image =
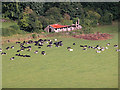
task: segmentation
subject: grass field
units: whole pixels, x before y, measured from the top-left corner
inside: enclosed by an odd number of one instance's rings
[[[2,22],[2,28],[7,28],[13,25],[17,24],[17,22],[11,21],[9,22]]]
[[[106,32],[111,34],[114,35],[113,39],[100,41],[95,41],[85,40],[74,38],[65,38],[58,36],[60,37],[52,37],[48,39],[52,39],[56,38],[63,41],[63,46],[58,48],[55,47],[49,48],[46,47],[47,44],[40,49],[38,54],[34,54],[34,51],[39,49],[33,45],[32,46],[32,51],[30,52],[24,51],[20,53],[22,54],[29,54],[32,56],[29,58],[15,57],[14,61],[10,61],[10,58],[15,55],[17,50],[19,49],[19,45],[14,43],[4,44],[2,48],[4,49],[3,51],[7,52],[7,55],[3,55],[2,58],[2,70],[3,68],[2,75],[2,82],[3,88],[117,88],[118,86],[118,52],[114,51],[116,50],[113,46],[114,44],[118,44],[118,31],[117,33],[118,28],[117,25],[112,25],[108,26],[103,26],[95,28],[94,29],[95,31]],[[83,51],[81,47],[80,49],[80,44],[83,45],[87,44],[88,45],[94,46],[99,45],[105,47],[107,43],[111,43],[112,44],[108,47],[109,49],[104,51],[104,52],[98,54],[94,49],[89,49],[85,51]],[[6,46],[11,46],[14,45],[16,49],[9,50],[5,50]],[[75,50],[73,52],[69,52],[66,48],[69,46],[71,47]],[[39,52],[43,50],[44,50],[46,51],[47,55],[43,56]],[[75,47],[71,44],[76,43]]]

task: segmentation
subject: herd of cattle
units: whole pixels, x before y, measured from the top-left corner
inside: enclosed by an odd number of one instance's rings
[[[10,58],[10,60],[14,60],[15,58],[15,56],[21,57],[31,57],[30,55],[24,54],[26,55],[20,54],[21,51],[31,51],[32,49],[31,43],[32,45],[33,43],[35,47],[36,45],[39,50],[43,45],[47,44],[48,49],[49,48],[50,48],[54,47],[52,46],[59,47],[63,46],[63,41],[59,41],[56,39],[52,40],[48,39],[40,39],[36,41],[34,41],[32,40],[20,42],[16,42],[16,45],[17,43],[20,47],[20,49],[15,52],[20,53],[18,54],[14,54],[16,55]],[[110,47],[110,43],[107,43],[105,47],[102,47],[98,45],[94,46],[82,45],[79,46],[84,50],[91,49],[95,49],[96,51],[96,53],[100,53],[105,50],[108,49],[109,45]],[[7,53],[6,52],[2,52],[3,50],[4,49],[0,48],[1,55],[6,55]],[[118,45],[114,45],[113,47],[115,48],[118,53],[120,50],[119,48],[118,50]],[[14,46],[9,46],[11,47],[6,47],[6,50],[14,49]],[[70,47],[65,48],[69,51],[73,51],[73,49],[74,48]],[[43,55],[46,55],[46,51],[41,51],[42,56]],[[37,54],[38,52],[38,50],[35,50],[34,53]],[[72,43],[72,45],[76,45],[76,43]]]

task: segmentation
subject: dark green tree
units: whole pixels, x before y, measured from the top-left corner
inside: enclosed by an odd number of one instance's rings
[[[3,2],[2,5],[2,9],[3,17],[7,18],[5,17],[7,17],[13,20],[18,19],[20,13],[19,6],[18,2]]]
[[[62,17],[61,12],[60,14],[60,9],[56,7],[53,7],[49,9],[45,12],[47,18],[51,20],[53,20],[57,22],[61,22],[60,21]]]
[[[22,13],[21,14],[18,21],[18,25],[20,26],[20,29],[25,31],[32,32],[38,32],[42,29],[42,25],[40,21],[39,22],[38,17],[34,11],[28,7],[26,7],[24,12]]]

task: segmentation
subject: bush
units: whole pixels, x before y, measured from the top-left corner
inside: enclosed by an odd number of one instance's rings
[[[37,38],[37,35],[36,34],[32,34],[33,39],[34,38]]]

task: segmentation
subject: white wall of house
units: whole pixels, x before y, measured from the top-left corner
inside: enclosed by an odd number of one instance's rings
[[[58,32],[58,30],[53,30],[56,32]]]
[[[55,32],[59,32],[66,31],[70,31],[80,29],[82,29],[82,26],[80,24],[78,27],[74,27],[64,28],[60,28],[54,29]]]

